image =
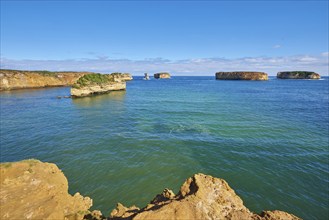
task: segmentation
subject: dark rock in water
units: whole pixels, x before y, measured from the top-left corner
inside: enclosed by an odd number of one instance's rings
[[[170,74],[166,72],[160,72],[162,73],[158,73],[154,74],[154,78],[157,79],[167,79],[171,78]]]
[[[266,73],[262,72],[217,72],[216,75],[216,79],[219,80],[268,80],[268,76]]]
[[[278,72],[277,74],[277,78],[282,79],[319,79],[321,78],[320,74],[314,72],[306,71],[286,71],[282,72]]]

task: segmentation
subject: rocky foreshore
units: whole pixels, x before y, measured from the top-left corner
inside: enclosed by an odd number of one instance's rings
[[[176,195],[171,190],[166,189],[155,197],[147,206],[141,209],[135,206],[128,208],[119,203],[115,209],[111,212],[109,217],[105,217],[101,212],[96,210],[91,211],[92,201],[89,197],[84,197],[77,193],[73,196],[68,193],[68,182],[64,175],[55,164],[41,162],[37,160],[24,160],[24,161],[9,163],[2,163],[0,166],[0,184],[1,206],[0,219],[74,219],[78,220],[85,219],[114,219],[118,220],[137,219],[161,219],[165,220],[176,219],[233,219],[270,220],[278,219],[293,220],[300,219],[292,214],[281,211],[264,211],[260,214],[255,214],[243,205],[243,201],[230,187],[225,180],[202,174],[196,174],[185,181],[180,190]]]
[[[170,73],[166,72],[162,72],[160,73],[155,73],[154,76],[155,79],[167,79],[171,78],[171,77]]]
[[[219,80],[268,80],[268,74],[267,74],[263,72],[246,72],[240,71],[242,72],[217,72],[216,75],[216,79]]]
[[[306,71],[287,71],[283,72],[278,72],[277,74],[277,78],[282,79],[319,79],[321,78],[320,74],[314,72]]]
[[[67,86],[73,85],[79,78],[87,74],[90,74],[90,72],[61,72],[39,71],[28,71],[12,70],[8,70],[0,69],[0,91],[3,90],[21,89],[34,88],[50,87]]]
[[[72,87],[70,92],[72,98],[75,98],[88,96],[98,94],[107,93],[112,91],[125,90],[126,88],[126,76],[122,76],[117,73],[113,73],[115,74],[89,74],[82,77],[78,79],[78,80]]]

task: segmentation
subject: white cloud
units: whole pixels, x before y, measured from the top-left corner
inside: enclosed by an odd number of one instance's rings
[[[1,57],[1,68],[6,69],[35,70],[66,71],[87,71],[104,73],[119,72],[129,72],[135,75],[142,75],[144,72],[153,73],[161,71],[168,71],[175,75],[213,75],[219,71],[262,71],[274,76],[279,71],[299,70],[314,71],[322,75],[328,75],[328,69],[329,63],[328,58],[322,55],[316,56],[302,55],[297,56],[275,57],[245,57],[233,59],[221,58],[199,58],[179,60],[172,60],[161,58],[149,58],[141,60],[117,59],[111,59],[107,57],[100,57],[96,59],[59,60],[18,60]]]
[[[277,49],[283,47],[281,45],[277,44],[272,47],[275,49]]]
[[[329,56],[329,52],[325,52],[321,53],[322,56],[327,57]]]

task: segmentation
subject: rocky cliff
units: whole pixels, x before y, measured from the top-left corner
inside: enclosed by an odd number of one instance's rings
[[[10,70],[6,70],[0,69],[0,90],[9,90],[13,89],[32,88],[49,87],[58,86],[68,86],[74,84],[78,79],[86,74],[89,74],[89,72],[60,72],[38,71],[28,71]]]
[[[97,74],[93,73],[93,74],[84,75],[83,77],[79,78],[77,82],[72,86],[71,91],[71,96],[74,98],[88,96],[96,94],[100,94],[110,92],[110,91],[125,90],[126,88],[126,83],[124,79],[124,78],[119,75],[113,74]]]
[[[236,195],[233,189],[231,189],[225,180],[202,174],[197,174],[192,177],[188,178],[182,186],[178,194],[176,195],[170,190],[166,189],[160,194],[157,195],[145,208],[141,209],[135,206],[128,208],[119,203],[116,208],[111,212],[110,217],[116,219],[125,219],[148,220],[155,219],[159,220],[178,219],[234,219],[238,220],[242,219],[246,220],[250,219],[259,220],[279,219],[292,220],[298,220],[299,218],[291,214],[281,211],[263,211],[260,215],[253,213],[244,206],[240,197]]]
[[[164,72],[160,72],[162,73],[156,73],[154,74],[154,78],[159,79],[166,79],[171,78],[170,73]]]
[[[73,196],[68,193],[68,181],[64,175],[55,164],[47,163],[43,163],[37,160],[26,160],[24,161],[9,163],[4,163],[0,165],[0,205],[0,219],[83,219],[84,215],[89,213],[88,209],[92,206],[92,201],[89,197],[84,197],[77,193]]]
[[[100,219],[116,220],[141,219],[145,220],[152,219],[164,220],[177,219],[229,219],[272,220],[276,219],[287,220],[296,220],[300,218],[282,211],[264,211],[259,215],[252,212],[245,207],[242,200],[230,187],[225,180],[202,174],[197,174],[187,179],[176,196],[171,190],[166,189],[155,197],[147,206],[141,209],[135,206],[128,208],[119,203],[116,208],[110,214],[109,218],[104,217],[101,212],[96,210],[92,212],[88,210],[91,206],[92,202],[90,198],[84,197],[77,193],[73,196],[68,193],[68,185],[65,177],[55,164],[43,163],[37,160],[27,160],[25,161],[10,163],[5,163],[0,165],[1,178],[0,179],[0,201],[1,206],[0,219],[82,219],[82,218],[95,220]]]
[[[216,79],[219,80],[268,80],[268,76],[266,73],[262,72],[217,72],[216,75]]]
[[[277,74],[277,78],[282,79],[321,79],[320,74],[314,72],[304,71],[286,71],[284,72],[278,72]]]

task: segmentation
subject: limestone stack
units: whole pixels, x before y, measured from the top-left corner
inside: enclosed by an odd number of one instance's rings
[[[217,72],[216,75],[216,79],[219,80],[268,80],[268,74],[267,74],[263,72]]]
[[[155,79],[167,79],[171,78],[170,73],[166,72],[163,72],[159,73],[155,73],[154,76]]]
[[[314,72],[304,71],[287,71],[283,72],[278,72],[277,74],[277,78],[282,79],[319,79],[321,78],[320,74]]]

